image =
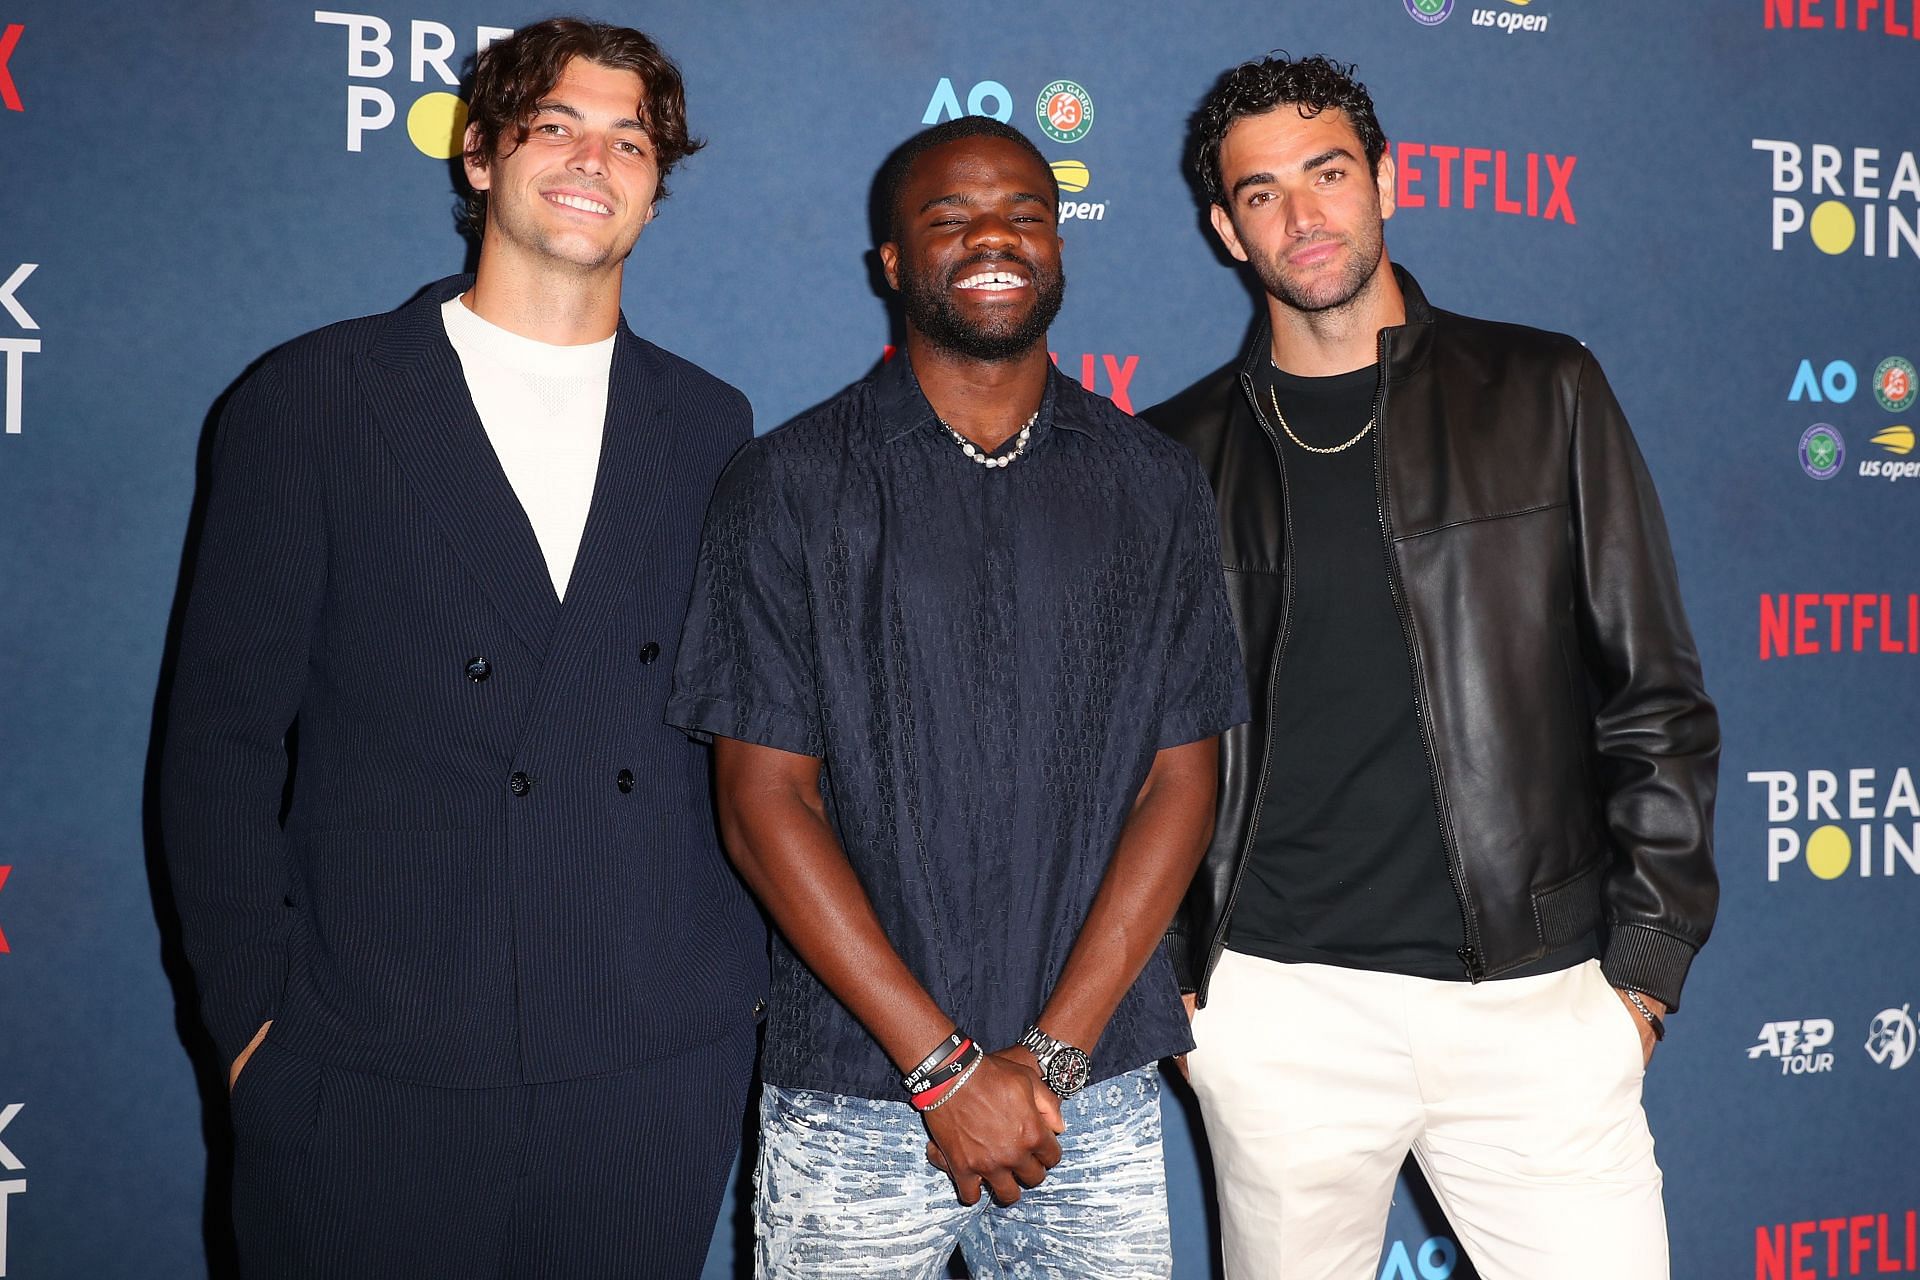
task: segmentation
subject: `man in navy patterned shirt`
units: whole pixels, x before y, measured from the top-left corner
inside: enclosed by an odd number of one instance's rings
[[[1247,716],[1244,672],[1217,569],[1215,517],[1206,478],[1184,450],[1053,370],[1045,333],[1063,298],[1056,186],[1039,152],[1013,128],[972,116],[922,132],[895,153],[880,181],[892,225],[880,259],[905,305],[905,356],[738,455],[710,511],[668,718],[715,741],[719,811],[728,851],[781,930],[765,1051],[757,1233],[761,1276],[939,1276],[957,1243],[979,1274],[1024,1260],[1040,1275],[1139,1277],[1171,1275],[1155,1062],[1190,1043],[1161,935],[1211,833],[1218,733]]]

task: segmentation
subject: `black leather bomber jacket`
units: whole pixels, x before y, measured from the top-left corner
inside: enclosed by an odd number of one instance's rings
[[[1498,977],[1605,926],[1604,968],[1611,981],[1676,1005],[1692,958],[1708,936],[1719,896],[1710,843],[1719,745],[1718,717],[1705,692],[1658,500],[1628,424],[1595,360],[1571,337],[1434,310],[1410,275],[1396,267],[1408,323],[1379,333],[1377,492],[1385,561],[1404,633],[1439,825],[1464,923],[1463,974],[1473,980]],[[1270,346],[1264,320],[1246,355],[1142,416],[1197,454],[1216,489],[1225,573],[1249,674],[1253,719],[1223,736],[1218,818],[1212,843],[1169,933],[1182,988],[1207,998],[1263,797],[1274,676],[1285,655],[1291,585],[1286,476],[1274,429],[1254,402],[1252,372]]]

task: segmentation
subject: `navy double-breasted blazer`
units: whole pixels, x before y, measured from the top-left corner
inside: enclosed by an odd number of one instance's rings
[[[167,859],[206,1023],[229,1061],[267,1018],[281,1047],[336,1065],[429,1084],[471,1087],[554,1080],[623,1069],[739,1031],[757,1015],[766,984],[761,919],[723,857],[712,822],[707,752],[662,721],[708,497],[727,459],[751,433],[749,405],[737,390],[619,326],[603,444],[589,517],[564,604],[556,595],[535,536],[478,418],[437,308],[471,283],[452,277],[392,313],[339,323],[286,344],[237,388],[219,426],[164,743],[163,817]]]

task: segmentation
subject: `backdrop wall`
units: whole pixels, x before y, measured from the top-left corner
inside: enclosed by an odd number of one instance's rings
[[[884,152],[923,123],[968,110],[1010,118],[1071,178],[1067,305],[1051,337],[1062,367],[1125,406],[1145,408],[1227,359],[1244,339],[1250,296],[1208,240],[1179,165],[1185,119],[1219,70],[1275,46],[1357,60],[1396,150],[1402,190],[1387,241],[1439,305],[1576,333],[1599,355],[1636,426],[1663,496],[1726,740],[1718,834],[1725,906],[1648,1082],[1680,1278],[1920,1274],[1916,1251],[1920,858],[1914,719],[1920,708],[1920,454],[1913,454],[1920,262],[1917,0],[1402,0],[933,6],[838,0],[808,5],[602,0],[595,14],[655,33],[686,70],[693,124],[712,144],[686,166],[630,265],[625,305],[634,328],[742,386],[767,428],[866,372],[891,333],[868,269],[868,184]],[[0,0],[0,936],[0,1274],[23,1277],[189,1277],[220,1263],[222,1117],[191,1010],[176,1008],[169,908],[153,882],[149,739],[205,421],[222,391],[271,346],[331,320],[389,308],[464,261],[447,150],[461,71],[487,36],[550,11],[522,0],[349,0],[351,12],[266,0]],[[1414,1280],[1469,1275],[1442,1219],[1408,1186],[1393,1214],[1382,1274]],[[1181,1276],[1211,1274],[1200,1139],[1177,1109],[1167,1123]],[[732,1275],[739,1217],[728,1207],[709,1274]],[[1083,116],[1040,122],[1048,97],[1078,92]]]

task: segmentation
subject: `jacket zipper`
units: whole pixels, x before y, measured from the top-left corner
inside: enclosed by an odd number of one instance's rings
[[[1248,829],[1236,861],[1236,870],[1198,985],[1204,993],[1224,947],[1230,920],[1239,895],[1264,804],[1270,774],[1272,739],[1272,710],[1275,686],[1290,629],[1293,588],[1291,518],[1287,473],[1282,449],[1272,427],[1265,418],[1253,389],[1252,377],[1243,369],[1239,376],[1242,390],[1273,450],[1281,486],[1282,518],[1281,572],[1283,595],[1280,629],[1269,665],[1267,689],[1268,729],[1260,751],[1260,776]]]
[[[1484,978],[1484,961],[1477,943],[1477,924],[1467,895],[1464,870],[1446,815],[1428,724],[1426,703],[1422,695],[1424,678],[1402,592],[1402,586],[1386,513],[1386,425],[1384,417],[1388,371],[1387,355],[1388,331],[1383,329],[1378,336],[1378,379],[1373,408],[1376,436],[1375,448],[1376,506],[1390,589],[1408,653],[1416,717],[1449,876],[1461,914],[1464,944],[1457,953],[1471,982]]]

